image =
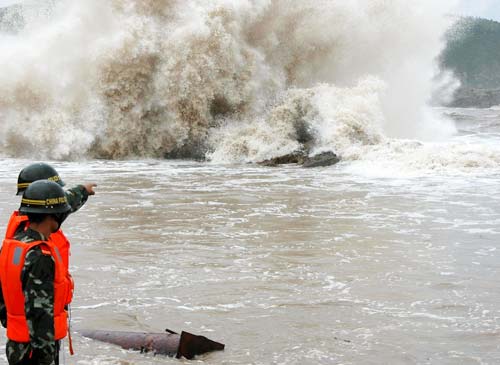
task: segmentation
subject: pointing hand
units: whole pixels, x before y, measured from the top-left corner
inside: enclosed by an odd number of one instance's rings
[[[93,183],[88,183],[83,185],[89,196],[90,195],[95,195],[94,187],[97,187],[97,184]]]

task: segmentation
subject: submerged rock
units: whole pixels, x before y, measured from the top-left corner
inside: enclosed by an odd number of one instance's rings
[[[285,164],[297,164],[301,165],[306,168],[319,167],[324,167],[334,165],[340,162],[340,158],[334,153],[330,151],[321,153],[313,156],[308,156],[306,152],[302,151],[297,151],[286,155],[280,156],[260,162],[259,163],[260,165],[274,167]]]
[[[284,164],[303,164],[305,160],[307,157],[305,153],[301,151],[297,151],[286,155],[280,156],[260,162],[258,163],[261,165],[273,167]]]
[[[306,168],[331,166],[336,164],[340,162],[340,158],[334,153],[330,151],[326,152],[324,152],[317,155],[311,157],[307,157],[302,166]]]

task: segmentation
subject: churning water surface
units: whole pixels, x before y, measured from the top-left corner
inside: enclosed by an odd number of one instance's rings
[[[291,1],[161,0],[26,1],[4,13],[0,43],[0,165],[0,217],[5,223],[20,199],[14,195],[17,172],[34,158],[75,161],[53,163],[69,185],[91,180],[99,183],[98,193],[63,226],[72,243],[71,267],[77,285],[72,314],[74,328],[145,331],[184,330],[226,343],[226,351],[199,357],[194,363],[221,364],[495,364],[500,362],[500,297],[498,291],[500,220],[500,110],[431,110],[426,104],[436,86],[436,59],[444,46],[443,35],[452,23],[456,1],[316,0]],[[76,356],[64,359],[66,364],[178,364],[179,360],[138,354],[74,335]],[[344,159],[338,166],[308,170],[293,166],[272,169],[248,163],[286,154],[303,148],[312,154],[332,150]],[[165,156],[205,157],[206,163],[161,159]]]
[[[92,180],[99,184],[97,195],[63,224],[72,244],[71,266],[77,287],[72,311],[74,331],[80,328],[161,332],[166,328],[201,334],[226,344],[226,351],[200,356],[194,363],[219,364],[494,364],[500,362],[500,296],[498,289],[500,234],[500,170],[476,157],[475,164],[450,167],[428,160],[433,169],[383,173],[385,162],[376,166],[368,161],[362,174],[359,161],[343,163],[333,167],[306,170],[295,166],[276,168],[158,160],[122,161],[97,160],[54,163],[69,185]],[[500,126],[498,111],[442,110],[457,120],[460,132],[453,143],[467,146],[473,155],[479,145],[497,152]],[[183,361],[132,352],[74,335],[76,356],[65,355],[65,364],[175,364]],[[14,187],[18,171],[30,161],[7,158],[0,160],[0,217],[5,224],[11,211],[18,205]],[[446,150],[460,161],[464,157],[451,146]],[[428,151],[421,151],[420,159],[428,159]],[[445,150],[435,158],[444,158]]]

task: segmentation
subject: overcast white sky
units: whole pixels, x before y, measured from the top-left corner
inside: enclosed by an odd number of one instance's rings
[[[459,15],[469,15],[482,17],[495,20],[500,21],[500,0],[460,0]],[[0,0],[0,7],[10,5],[10,4],[22,2],[22,0]],[[75,0],[78,1],[86,1],[84,0]]]
[[[460,3],[461,3],[460,7],[463,14],[459,15],[468,15],[477,16],[481,17],[495,20],[500,21],[500,0],[461,0]]]
[[[0,7],[12,4],[20,1],[16,0],[0,0]]]

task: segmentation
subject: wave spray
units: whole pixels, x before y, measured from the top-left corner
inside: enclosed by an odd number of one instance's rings
[[[428,104],[436,69],[435,60],[443,46],[442,36],[452,20],[444,15],[453,8],[453,2],[390,0],[300,0],[202,0],[88,0],[84,1],[52,0],[43,4],[28,2],[13,9],[22,16],[26,24],[16,34],[0,34],[0,138],[2,152],[10,155],[62,159],[84,157],[122,158],[135,157],[203,157],[219,163],[253,162],[291,152],[307,145],[311,151],[332,150],[349,160],[360,153],[357,147],[378,144],[389,138],[435,139],[449,137],[454,131],[452,124],[433,116]]]

